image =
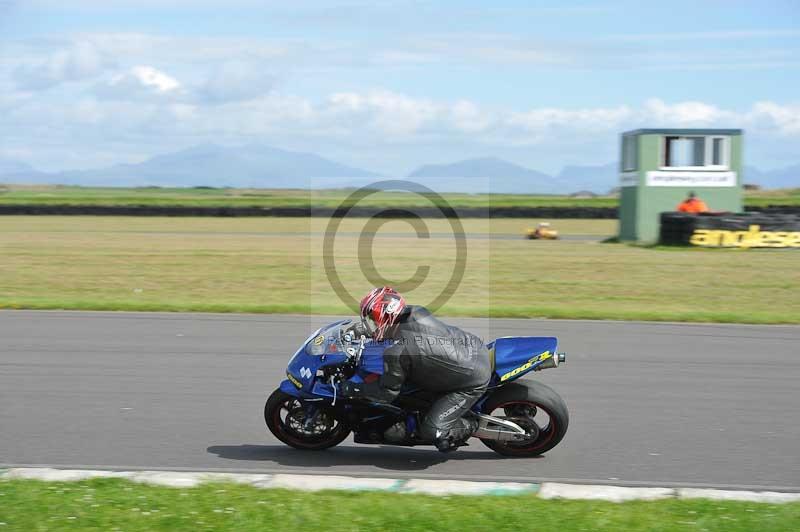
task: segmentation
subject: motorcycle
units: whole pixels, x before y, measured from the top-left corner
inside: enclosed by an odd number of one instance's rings
[[[418,437],[417,431],[421,418],[438,395],[406,385],[392,404],[340,397],[340,384],[348,380],[357,383],[370,382],[379,378],[383,371],[383,350],[391,344],[356,337],[349,331],[350,320],[341,320],[319,329],[307,339],[289,361],[285,379],[267,400],[264,410],[265,422],[272,434],[282,442],[297,449],[320,450],[336,446],[353,432],[355,443],[409,446],[433,444]],[[501,337],[487,344],[494,370],[486,392],[466,415],[478,419],[478,428],[472,436],[503,456],[522,457],[537,456],[550,450],[562,440],[567,430],[569,419],[567,407],[561,397],[551,388],[537,381],[518,379],[528,373],[556,367],[565,362],[565,353],[556,353],[557,339],[552,337]]]

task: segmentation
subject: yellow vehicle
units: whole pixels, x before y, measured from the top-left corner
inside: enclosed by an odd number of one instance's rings
[[[553,240],[558,239],[558,231],[550,226],[549,222],[543,222],[538,224],[535,229],[527,229],[525,235],[526,239],[542,239]]]

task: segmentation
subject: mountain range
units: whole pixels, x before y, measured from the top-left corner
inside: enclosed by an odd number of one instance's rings
[[[458,192],[528,193],[544,192],[561,189],[562,185],[557,178],[498,158],[487,157],[470,159],[448,164],[434,164],[421,166],[408,175],[409,179],[418,180],[437,191]]]
[[[0,158],[0,182],[26,184],[56,184],[98,186],[150,186],[183,187],[202,186],[264,188],[346,188],[364,186],[386,178],[374,172],[342,164],[311,153],[289,151],[262,145],[249,145],[233,147],[206,144],[163,155],[156,156],[138,164],[122,164],[104,168],[47,173],[38,171],[28,164]],[[409,179],[416,180],[439,192],[457,192],[530,193],[561,194],[585,190],[604,194],[618,185],[618,163],[583,166],[566,166],[554,176],[494,157],[468,159],[448,164],[430,164],[421,166],[408,174]],[[777,170],[764,171],[751,167],[745,167],[745,181],[767,188],[800,187],[800,164]]]
[[[274,188],[327,188],[341,185],[349,180],[370,179],[378,178],[377,174],[334,162],[311,153],[293,152],[270,147],[249,145],[234,147],[225,147],[207,144],[163,155],[159,155],[137,164],[121,164],[105,168],[62,172],[38,177],[34,182],[58,183],[102,186],[163,186],[186,187],[196,186]]]

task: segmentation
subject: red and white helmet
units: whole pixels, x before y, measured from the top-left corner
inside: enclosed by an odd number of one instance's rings
[[[373,288],[361,301],[360,306],[360,312],[363,324],[373,334],[373,338],[379,341],[383,340],[386,330],[394,324],[405,307],[406,303],[403,297],[391,287]]]

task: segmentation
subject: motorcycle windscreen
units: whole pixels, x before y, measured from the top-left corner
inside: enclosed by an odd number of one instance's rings
[[[553,337],[505,337],[497,339],[487,346],[490,350],[494,347],[495,371],[500,381],[505,381],[517,377],[535,368],[541,358],[548,355],[555,356],[557,345],[557,338]]]

